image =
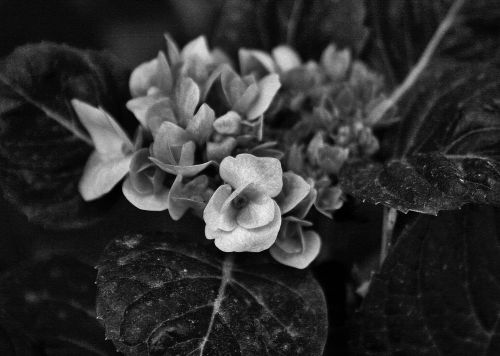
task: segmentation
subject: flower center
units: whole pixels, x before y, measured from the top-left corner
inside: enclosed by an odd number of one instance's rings
[[[243,195],[239,195],[233,199],[231,203],[235,209],[240,210],[245,207],[248,203],[248,198]]]

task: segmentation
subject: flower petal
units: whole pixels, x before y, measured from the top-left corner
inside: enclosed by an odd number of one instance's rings
[[[106,194],[128,173],[131,159],[131,156],[122,156],[110,159],[107,158],[94,150],[87,162],[82,176],[79,182],[79,191],[85,201],[89,201],[94,200]]]
[[[230,155],[237,146],[237,140],[233,137],[226,137],[220,142],[207,142],[206,153],[207,151],[207,159],[219,162]]]
[[[157,74],[158,64],[158,59],[156,58],[152,60],[141,64],[132,71],[129,82],[129,86],[132,97],[136,97],[145,96],[150,88],[155,85],[155,78]]]
[[[150,108],[156,103],[160,100],[163,100],[157,95],[150,95],[144,96],[134,98],[128,101],[126,104],[127,109],[133,113],[136,118],[141,124],[143,127],[148,128],[147,117],[147,113]]]
[[[279,262],[285,265],[299,269],[303,269],[307,267],[318,255],[320,251],[321,247],[321,240],[319,236],[316,232],[312,231],[303,231],[303,237],[304,245],[302,251],[298,253],[288,253],[283,250],[276,244],[271,247],[269,251],[272,257]]]
[[[185,127],[189,121],[193,116],[200,99],[200,90],[194,79],[187,77],[182,78],[177,86],[175,95],[177,108],[178,117],[180,122],[181,126]]]
[[[283,175],[283,188],[281,193],[276,199],[280,208],[282,216],[283,215],[289,212],[301,202],[309,193],[312,188],[302,177],[292,172],[284,172]]]
[[[178,123],[175,115],[172,101],[168,98],[162,98],[157,100],[147,108],[144,116],[145,118],[145,127],[149,129],[154,138],[160,127],[163,122],[170,122],[174,124]]]
[[[279,234],[277,239],[275,243],[280,249],[289,254],[294,253],[298,253],[302,252],[303,248],[303,232],[300,224],[292,223],[286,220],[283,220]]]
[[[281,86],[278,74],[270,74],[258,82],[259,91],[259,95],[257,99],[253,104],[251,108],[247,113],[248,120],[254,119],[262,115],[269,107],[276,94]]]
[[[173,175],[181,175],[185,177],[192,177],[200,173],[215,162],[211,161],[200,164],[185,166],[166,164],[161,162],[154,158],[150,158],[158,167],[164,171]]]
[[[185,45],[180,54],[182,59],[185,60],[194,59],[198,59],[206,63],[211,63],[212,57],[208,45],[207,41],[205,36],[199,36]]]
[[[275,197],[281,192],[283,185],[281,162],[275,158],[265,157],[257,157],[250,154],[240,154],[235,157],[225,157],[220,166],[219,173],[222,179],[236,189],[249,184],[253,183],[256,189],[271,197]]]
[[[315,188],[311,188],[307,196],[294,208],[293,215],[294,216],[299,219],[304,219],[307,215],[312,207],[315,203],[317,199],[318,192]],[[312,186],[313,185],[312,181],[308,180],[308,184]]]
[[[283,45],[277,47],[273,49],[272,54],[275,62],[281,72],[285,72],[301,66],[302,62],[301,58],[299,56],[296,51],[289,46]]]
[[[323,67],[326,71],[329,76],[334,80],[341,80],[345,78],[351,64],[351,55],[350,50],[346,49],[339,51],[336,49],[335,45],[329,45],[324,51],[321,56],[320,62]]]
[[[247,206],[242,209],[238,214],[236,218],[237,224],[246,229],[253,229],[264,226],[270,223],[274,218],[275,209],[274,207],[275,203],[272,199],[265,195],[263,195],[263,199],[258,200],[260,201],[250,200]]]
[[[215,82],[227,68],[231,67],[226,63],[220,65],[214,70],[211,73],[203,84],[201,89],[202,89],[201,97],[202,101],[205,101],[210,90],[214,84]]]
[[[182,182],[183,176],[177,176],[172,185],[168,199],[169,199],[169,214],[173,220],[179,220],[189,208],[202,209],[206,206],[203,200],[203,195],[207,189],[208,183],[208,176],[200,176],[195,178],[186,184]]]
[[[179,49],[176,43],[168,33],[165,33],[164,36],[166,41],[168,58],[170,65],[172,66],[179,62],[181,60],[180,53]]]
[[[221,82],[223,91],[227,101],[230,107],[234,106],[238,99],[243,95],[246,90],[248,86],[242,79],[239,75],[235,73],[233,69],[229,67],[225,67],[221,75]]]
[[[186,131],[190,133],[199,145],[203,145],[208,139],[212,133],[213,129],[213,125],[215,120],[215,112],[208,105],[204,103],[198,110],[194,117],[189,121],[187,126]]]
[[[203,214],[203,218],[206,224],[206,226],[213,230],[217,230],[220,229],[226,231],[231,231],[237,227],[236,218],[236,211],[232,210],[228,210],[223,215],[222,208],[225,202],[231,194],[232,190],[231,186],[226,184],[220,186],[214,193],[205,208]]]
[[[133,205],[139,209],[143,210],[152,211],[163,211],[168,209],[168,200],[169,188],[164,187],[155,193],[153,192],[145,194],[137,191],[133,186],[130,179],[126,179],[122,187],[122,191],[127,200]]]
[[[259,97],[260,93],[259,92],[259,88],[258,84],[254,83],[250,84],[243,94],[237,99],[232,108],[235,111],[243,116],[245,116],[249,119],[251,119],[249,113],[252,109],[257,101]]]
[[[253,74],[260,78],[269,73],[276,73],[276,67],[272,57],[265,52],[257,50],[240,49],[238,53],[239,60],[241,73],[244,75]]]
[[[133,149],[133,144],[130,139],[124,131],[114,119],[110,115],[100,108],[96,108],[82,101],[74,99],[71,102],[74,109],[83,125],[89,133],[95,146],[95,150],[104,156],[115,157],[122,157],[124,149],[131,150]]]
[[[240,116],[236,111],[230,111],[216,119],[213,123],[213,127],[215,130],[217,132],[224,135],[236,135],[240,133],[241,129],[241,124],[242,120]]]
[[[211,227],[207,225],[205,229],[206,238],[215,239],[215,245],[221,250],[225,252],[260,252],[270,247],[275,242],[281,223],[281,216],[278,205],[273,201],[275,211],[274,212],[274,218],[268,225],[254,229],[246,229],[238,225],[233,231],[228,232],[219,229],[215,230]]]
[[[190,141],[190,135],[182,128],[170,122],[164,122],[158,130],[152,147],[152,156],[161,162],[171,164],[177,164],[178,162],[173,150],[173,147],[181,146],[185,143]]]
[[[156,81],[156,86],[162,94],[167,95],[171,93],[173,85],[173,80],[172,71],[165,55],[161,50],[157,56],[158,62],[158,67],[157,72],[158,70]]]
[[[142,194],[150,193],[154,190],[152,182],[146,171],[155,166],[149,159],[149,151],[146,147],[142,149],[137,151],[133,155],[130,163],[130,169],[129,176],[130,182],[135,190]]]

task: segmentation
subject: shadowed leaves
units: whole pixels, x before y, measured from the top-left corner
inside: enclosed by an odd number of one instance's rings
[[[478,355],[494,356],[500,354],[500,284],[499,211],[486,207],[469,206],[458,212],[445,212],[436,217],[419,215],[403,231],[380,271],[372,280],[370,290],[357,317],[357,332],[353,334],[352,344],[356,351],[355,355],[441,355],[445,356]]]
[[[85,204],[79,195],[77,185],[88,156],[92,150],[90,139],[71,108],[70,99],[75,98],[103,107],[118,116],[128,96],[128,73],[110,55],[88,51],[81,51],[62,45],[42,43],[37,45],[28,45],[17,49],[0,63],[0,183],[5,197],[32,221],[53,229],[77,228],[93,222],[102,212],[99,204]]]

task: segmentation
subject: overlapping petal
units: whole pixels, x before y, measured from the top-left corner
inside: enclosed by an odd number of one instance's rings
[[[321,248],[321,240],[318,234],[313,231],[309,230],[303,232],[302,241],[302,247],[300,251],[292,252],[288,252],[284,249],[282,244],[276,243],[269,250],[272,257],[282,264],[299,269],[305,269],[318,255]]]
[[[278,159],[267,157],[257,157],[250,154],[240,154],[235,157],[226,157],[221,163],[219,173],[222,179],[236,189],[240,187],[245,186],[251,183],[260,191],[271,197],[275,197],[281,192],[283,185],[281,164]]]

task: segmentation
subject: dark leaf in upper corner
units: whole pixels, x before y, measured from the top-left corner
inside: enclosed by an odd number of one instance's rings
[[[341,182],[345,190],[358,198],[375,204],[379,203],[399,210],[403,212],[413,211],[435,215],[438,211],[457,209],[467,203],[474,203],[500,205],[500,73],[492,67],[478,65],[472,66],[459,65],[445,71],[438,71],[422,80],[412,99],[402,106],[402,114],[404,118],[396,135],[393,139],[394,157],[384,164],[371,162],[366,163],[360,162],[347,166],[342,173]]]
[[[0,310],[5,310],[6,315],[17,323],[27,335],[39,345],[47,356],[80,355],[90,356],[117,355],[112,344],[104,340],[104,330],[97,320],[95,312],[95,300],[96,288],[94,284],[95,270],[90,266],[66,257],[54,257],[38,262],[31,262],[23,264],[4,273],[0,278]]]
[[[104,202],[88,204],[83,202],[77,189],[79,179],[92,148],[77,135],[87,136],[69,102],[74,97],[95,105],[101,105],[119,119],[123,119],[124,105],[128,95],[128,74],[113,57],[108,54],[74,49],[67,46],[48,43],[42,43],[37,45],[28,45],[17,49],[0,63],[0,186],[6,198],[32,221],[52,229],[78,228],[90,224],[101,215]]]
[[[274,0],[270,1],[260,0],[224,0],[221,5],[218,22],[215,27],[213,34],[212,43],[222,48],[235,57],[238,48],[258,48],[268,50],[281,44],[289,44],[296,48],[304,58],[311,58],[318,57],[325,47],[332,42],[341,47],[349,47],[358,52],[364,44],[367,34],[367,30],[364,25],[366,10],[363,0]]]
[[[436,30],[455,0],[370,0],[368,4],[367,16],[371,30],[370,50],[367,54],[369,58],[383,64],[385,68],[390,70],[398,82],[403,80],[406,75],[416,63]],[[476,0],[466,2],[460,14],[458,23],[453,26],[443,40],[439,48],[441,54],[462,60],[489,61],[494,56],[500,56],[499,46],[500,42],[500,3],[496,0]]]
[[[151,235],[130,235],[114,241],[108,246],[98,267],[98,288],[97,309],[98,317],[103,319],[106,329],[106,336],[113,341],[121,351],[128,355],[238,355],[242,356],[259,355],[322,355],[327,333],[326,303],[321,288],[308,271],[296,270],[277,264],[266,254],[224,254],[211,245],[203,246],[187,243],[184,235],[166,234]]]
[[[500,210],[487,207],[468,206],[461,211],[441,213],[439,217],[420,215],[403,230],[382,268],[381,272],[373,277],[370,290],[356,319],[356,331],[353,335],[352,346],[357,350],[354,354],[366,356],[379,355],[422,355],[462,356],[477,355],[494,356],[500,354]]]

